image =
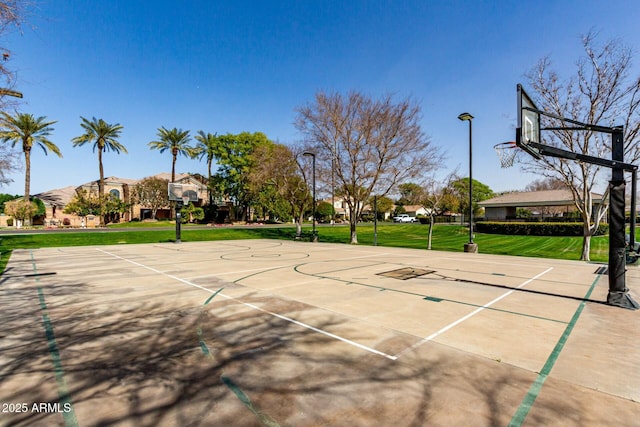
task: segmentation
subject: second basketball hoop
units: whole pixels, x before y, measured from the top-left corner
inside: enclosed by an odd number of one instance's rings
[[[508,168],[513,166],[516,156],[518,152],[516,142],[510,141],[509,142],[505,142],[494,145],[494,149],[498,155],[502,168]]]

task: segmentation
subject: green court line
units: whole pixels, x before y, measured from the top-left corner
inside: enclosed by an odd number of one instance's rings
[[[213,357],[202,335],[202,331],[201,327],[198,327],[197,330],[198,339],[200,347],[204,355],[209,358]],[[225,288],[224,287],[219,289],[215,292],[205,301],[203,305],[206,305]],[[201,312],[198,320],[198,324],[200,324],[200,320],[203,313]]]
[[[321,275],[327,273],[306,273],[299,270],[299,267],[306,265],[308,263],[304,263],[294,266],[294,271],[301,274],[318,278],[327,279],[342,282],[347,285],[355,285],[393,292],[420,297],[424,300],[434,302],[439,302],[443,301],[463,305],[479,308],[483,308],[487,310],[511,314],[536,319],[554,322],[556,323],[567,324],[566,321],[539,316],[508,310],[491,307],[484,307],[483,305],[444,298],[435,297],[423,294],[391,288],[386,288],[371,284],[342,279],[335,277]]]
[[[197,333],[200,347],[203,353],[207,358],[211,358],[213,357],[205,341],[202,336],[202,330],[199,326],[197,329]]]
[[[281,266],[272,268],[268,268],[264,270],[261,270],[257,272],[244,276],[235,280],[233,280],[233,283],[238,283],[241,281],[251,277],[259,275],[264,273],[273,271],[279,269],[290,267],[292,266],[290,265],[283,265],[285,266]]]
[[[520,427],[525,420],[542,389],[543,386],[578,320],[586,304],[585,300],[589,298],[599,280],[602,275],[598,275],[589,289],[583,300],[578,307],[567,327],[554,348],[536,379],[523,399],[519,407],[513,416],[508,427]]]
[[[352,270],[356,270],[372,266],[376,266],[386,264],[388,263],[373,261],[365,261],[371,264],[370,265],[364,266],[365,265],[354,266],[336,269],[332,269],[332,270],[315,273],[314,274],[318,274],[318,275],[322,274],[324,275],[332,273],[342,272]],[[397,263],[393,263],[394,265],[403,266],[407,267],[406,266],[405,264]],[[306,273],[301,273],[304,274]]]
[[[78,424],[68,388],[65,378],[58,346],[56,341],[52,323],[49,316],[44,294],[42,287],[38,286],[37,289],[40,305],[42,312],[43,324],[50,354],[52,359],[60,402],[65,409],[62,413],[66,427],[77,427]],[[30,251],[33,269],[36,274],[35,279],[38,284],[40,282],[32,250]],[[68,406],[69,411],[65,411]]]
[[[349,285],[353,284],[355,285],[373,288],[382,291],[386,290],[399,293],[421,297],[423,300],[438,302],[444,301],[456,304],[464,305],[479,308],[484,306],[467,302],[442,298],[406,291],[391,288],[387,288],[360,282],[350,280],[346,280],[331,276],[326,276],[325,274],[362,268],[362,266],[354,267],[349,267],[342,269],[332,270],[328,272],[314,273],[306,273],[299,270],[299,267],[309,264],[307,263],[301,263],[293,266],[294,271],[300,274],[313,277],[338,281]],[[568,323],[562,320],[554,319],[523,313],[491,307],[484,307],[488,310],[510,314],[558,323],[566,324]],[[263,271],[259,271],[232,281],[238,283],[245,279],[262,274],[266,271],[270,271],[282,268],[291,267],[289,266],[283,266]],[[386,263],[377,262],[371,265],[381,265]],[[400,266],[405,264],[396,264]]]
[[[215,292],[205,301],[204,305],[206,305],[217,295],[225,288],[221,288]]]
[[[222,374],[221,380],[238,398],[258,419],[263,425],[270,427],[281,427],[277,422],[267,415],[258,410],[253,404],[250,399],[235,383],[232,379]]]

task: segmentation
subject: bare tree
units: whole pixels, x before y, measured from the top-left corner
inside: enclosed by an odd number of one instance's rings
[[[524,191],[536,191],[559,190],[568,190],[567,185],[564,180],[556,178],[547,178],[535,180],[526,185]]]
[[[525,191],[538,191],[561,190],[570,190],[565,181],[557,178],[545,178],[532,181],[525,187]],[[566,207],[562,206],[540,206],[536,208],[541,212],[543,216],[558,216],[566,211]]]
[[[452,203],[452,199],[455,199],[455,195],[451,190],[453,182],[459,179],[456,171],[452,172],[442,181],[438,180],[433,177],[429,180],[423,188],[421,203],[427,210],[427,214],[429,217],[429,224],[427,249],[432,250],[432,236],[435,217],[441,215],[448,210]]]
[[[305,212],[311,207],[312,203],[310,188],[309,184],[312,171],[310,166],[303,155],[304,148],[300,146],[293,146],[289,147],[278,143],[258,146],[253,153],[255,166],[251,170],[248,176],[249,186],[254,194],[260,193],[267,186],[288,203],[291,215],[296,223],[297,236],[301,235],[301,228]]]
[[[13,181],[8,175],[18,170],[19,168],[19,160],[18,153],[11,150],[8,146],[4,144],[0,144],[0,186],[5,185]]]
[[[304,147],[298,144],[290,147],[291,153],[293,157],[295,168],[291,168],[282,174],[283,183],[280,187],[281,194],[291,203],[292,214],[295,219],[297,229],[295,234],[299,237],[302,232],[302,225],[305,213],[313,209],[312,188],[313,173],[311,160],[302,153],[307,151]],[[314,217],[312,221],[318,220]]]
[[[410,97],[396,102],[390,94],[375,100],[357,92],[352,92],[345,96],[335,93],[317,92],[314,102],[296,109],[297,114],[295,124],[315,153],[318,171],[318,179],[328,185],[328,181],[334,173],[336,182],[335,194],[342,195],[348,207],[352,245],[357,243],[356,225],[363,208],[372,193],[381,196],[386,195],[399,183],[424,177],[437,167],[442,157],[439,149],[433,146],[420,128],[421,109]]]
[[[19,29],[24,21],[27,10],[31,5],[32,2],[25,0],[5,0],[0,2],[0,38],[5,36],[14,29]],[[18,103],[11,97],[15,96],[12,91],[16,82],[16,73],[7,65],[10,61],[11,53],[10,49],[4,46],[0,46],[0,109],[5,109]]]
[[[631,164],[640,158],[640,148],[638,144],[640,128],[640,77],[630,77],[632,70],[632,51],[619,40],[613,40],[599,45],[596,33],[590,32],[581,39],[586,54],[578,60],[576,75],[564,80],[553,70],[549,57],[543,58],[527,75],[527,79],[538,95],[538,108],[552,114],[590,124],[598,124],[606,126],[624,125],[625,161]],[[590,260],[590,239],[597,229],[608,208],[607,204],[593,205],[592,193],[596,186],[602,183],[602,167],[572,160],[545,157],[541,161],[525,163],[525,170],[532,171],[546,178],[562,180],[572,192],[575,204],[584,222],[584,235],[581,260]],[[555,130],[542,133],[543,143],[574,152],[604,158],[611,158],[610,136],[590,131]],[[571,127],[559,120],[543,117],[541,127]],[[602,199],[606,200],[609,192],[608,187]]]

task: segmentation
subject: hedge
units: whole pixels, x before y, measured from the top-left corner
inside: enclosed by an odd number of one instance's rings
[[[491,234],[516,235],[553,236],[583,236],[583,223],[550,223],[512,222],[478,222],[475,226],[476,232]],[[609,224],[600,224],[595,235],[603,235],[608,234],[609,228]]]

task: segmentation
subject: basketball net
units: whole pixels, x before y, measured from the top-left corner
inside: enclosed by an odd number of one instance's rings
[[[516,156],[518,152],[517,147],[515,142],[505,142],[494,145],[494,149],[497,154],[501,164],[501,168],[508,168],[513,166]]]

